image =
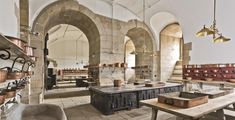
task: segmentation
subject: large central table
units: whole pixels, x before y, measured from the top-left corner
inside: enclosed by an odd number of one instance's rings
[[[223,108],[224,108],[232,104],[234,105],[235,103],[235,93],[231,94],[229,94],[224,96],[212,99],[209,99],[208,103],[200,105],[195,107],[189,108],[182,108],[176,107],[158,102],[158,99],[154,99],[146,100],[141,101],[140,103],[144,105],[152,108],[152,120],[156,120],[158,111],[159,110],[173,114],[187,119],[194,120],[198,120],[204,116],[208,114],[216,111],[217,118],[220,120],[224,120],[224,115]]]
[[[139,101],[148,99],[155,98],[159,95],[158,94],[173,92],[182,91],[183,87],[183,85],[175,83],[166,83],[166,85],[165,86],[157,87],[144,87],[144,85],[139,85],[133,86],[135,85],[128,85],[120,87],[106,86],[96,86],[90,87],[90,95],[91,103],[93,106],[104,114],[107,115],[114,113],[116,111],[124,109],[129,109],[136,108],[140,107]]]

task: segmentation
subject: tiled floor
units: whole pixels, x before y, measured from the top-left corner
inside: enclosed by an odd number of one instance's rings
[[[45,103],[54,104],[61,106],[63,108],[64,108],[66,114],[68,118],[68,120],[150,120],[151,118],[151,109],[146,107],[143,107],[139,109],[125,110],[118,112],[112,115],[108,115],[108,116],[102,114],[91,105],[90,104],[90,97],[88,96],[82,96],[80,97],[61,98],[51,99],[47,99],[43,102]],[[176,117],[170,114],[164,113],[165,112],[160,112],[159,115],[159,120],[174,120],[177,118]]]
[[[90,104],[90,99],[89,95],[84,94],[80,95],[82,94],[77,95],[74,91],[83,93],[85,89],[87,92],[87,88],[79,88],[63,87],[60,89],[55,89],[47,92],[51,97],[48,98],[50,99],[45,99],[44,102],[45,103],[53,104],[58,105],[64,109],[68,120],[151,120],[151,109],[147,107],[142,107],[138,109],[127,110],[123,110],[107,116],[102,114],[91,105]],[[171,114],[166,113],[160,111],[158,114],[158,119],[156,120],[184,120]],[[72,86],[75,84],[73,83],[65,83],[62,85],[67,86]],[[201,119],[204,120],[216,120],[216,118],[208,118],[206,119]],[[66,97],[64,96],[71,93],[70,97]],[[232,118],[231,120],[235,120],[235,119]]]

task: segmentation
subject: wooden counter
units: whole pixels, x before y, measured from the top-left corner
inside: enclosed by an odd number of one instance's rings
[[[159,95],[158,94],[173,92],[182,91],[183,87],[183,85],[175,83],[166,83],[166,85],[165,86],[157,87],[144,87],[144,85],[138,85],[136,86],[132,85],[128,85],[120,87],[104,86],[100,86],[90,87],[91,103],[94,107],[106,115],[112,114],[116,111],[124,109],[129,109],[136,108],[140,107],[139,101],[148,99],[155,98]]]

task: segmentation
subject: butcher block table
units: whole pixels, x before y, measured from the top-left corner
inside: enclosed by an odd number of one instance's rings
[[[208,103],[200,105],[195,107],[189,108],[184,108],[174,107],[174,106],[161,103],[159,103],[157,98],[153,99],[146,100],[140,101],[141,104],[152,108],[152,116],[151,120],[157,120],[157,116],[158,110],[159,110],[176,115],[185,119],[194,120],[198,120],[209,113],[216,112],[217,118],[220,120],[225,120],[223,109],[228,106],[232,104],[235,108],[235,93],[233,93],[224,96],[212,99],[209,99]]]

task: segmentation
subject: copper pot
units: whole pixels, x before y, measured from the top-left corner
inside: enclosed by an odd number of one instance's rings
[[[121,63],[115,63],[115,67],[121,67]]]
[[[12,72],[8,72],[7,77],[8,81],[10,78],[10,80],[15,79],[20,79],[24,77],[25,77],[25,73],[23,72],[14,71]]]
[[[0,83],[5,82],[7,78],[7,71],[3,70],[0,70]]]
[[[27,71],[26,73],[25,71],[25,76],[30,76],[34,75],[34,71]]]
[[[37,57],[33,56],[30,56],[30,57],[33,61],[37,61]]]
[[[121,67],[127,68],[125,67],[127,67],[127,63],[121,63]]]
[[[16,89],[7,89],[6,92],[6,98],[11,98],[16,96]]]
[[[5,101],[6,96],[4,95],[0,95],[0,105],[4,103]]]
[[[122,81],[120,80],[114,80],[114,87],[121,87]]]
[[[10,39],[10,41],[16,45],[24,51],[25,51],[25,45],[28,43],[26,42],[21,39],[9,36],[4,36],[9,39]]]
[[[34,49],[37,49],[35,47],[27,46],[25,46],[25,51],[26,55],[30,56],[34,56]]]

